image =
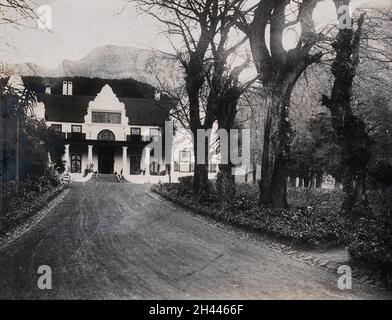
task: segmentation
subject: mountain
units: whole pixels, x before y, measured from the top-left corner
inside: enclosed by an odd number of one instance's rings
[[[149,83],[155,85],[167,77],[176,76],[175,72],[179,68],[173,60],[167,55],[155,50],[141,49],[130,47],[106,46],[95,49],[79,61],[64,60],[61,66],[59,66],[58,71],[63,73],[68,76],[77,76],[94,77],[110,79],[118,79],[131,78]]]
[[[56,68],[51,69],[30,63],[9,65],[15,73],[25,76],[62,77],[78,76],[92,78],[115,79],[127,79],[131,78],[140,81],[156,86],[160,83],[170,81],[178,81],[182,75],[178,63],[172,59],[170,56],[155,50],[115,46],[111,46],[98,47],[81,59],[76,61],[69,60],[65,60]]]
[[[57,69],[54,69],[45,67],[32,63],[25,63],[23,64],[9,64],[5,66],[7,66],[7,70],[12,70],[12,74],[15,74],[23,76],[38,76],[51,77],[55,77],[60,76]]]

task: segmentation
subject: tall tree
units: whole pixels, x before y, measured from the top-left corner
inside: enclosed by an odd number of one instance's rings
[[[337,142],[341,149],[342,165],[344,169],[343,178],[342,182],[346,197],[342,207],[345,212],[354,212],[356,208],[364,203],[365,197],[365,181],[367,173],[367,167],[371,154],[371,149],[372,141],[369,136],[364,121],[354,114],[352,106],[352,94],[353,82],[360,62],[359,55],[360,45],[363,29],[365,14],[361,14],[357,22],[358,26],[356,31],[354,31],[354,25],[352,16],[348,10],[341,10],[342,6],[348,7],[350,4],[350,0],[334,0],[337,11],[338,19],[340,23],[345,20],[345,24],[341,24],[333,46],[336,53],[335,59],[332,65],[332,73],[334,77],[334,82],[330,98],[323,94],[322,102],[331,111],[331,118],[332,126],[336,132],[337,136]]]
[[[219,173],[217,179],[217,188],[220,192],[225,200],[233,200],[235,193],[235,181],[233,172],[234,165],[230,156],[230,151],[231,145],[237,143],[237,141],[230,141],[234,137],[230,134],[230,130],[235,128],[235,122],[238,110],[239,99],[246,89],[253,83],[253,79],[243,83],[239,82],[239,77],[242,72],[248,65],[249,61],[248,60],[233,69],[226,75],[220,78],[220,82],[215,87],[218,91],[214,89],[212,92],[216,101],[216,118],[218,122],[218,129],[228,133],[226,150],[228,157],[225,162],[219,165]]]
[[[230,33],[236,22],[237,10],[242,7],[245,0],[198,1],[188,0],[139,0],[140,7],[145,12],[153,16],[167,27],[168,36],[177,38],[172,42],[176,57],[179,61],[184,71],[185,88],[187,95],[187,110],[189,110],[189,127],[194,137],[195,170],[193,180],[193,191],[201,196],[207,193],[209,189],[208,178],[208,155],[209,145],[204,136],[202,141],[198,141],[197,130],[202,129],[207,131],[212,129],[213,124],[217,118],[217,108],[225,109],[217,105],[223,105],[223,96],[227,96],[228,91],[224,92],[221,90],[232,90],[233,86],[228,85],[227,89],[223,87],[229,83],[237,83],[231,80],[237,78],[238,68],[230,71],[230,67],[227,63],[229,57],[237,51],[246,40],[246,36],[233,43],[229,43]],[[198,159],[198,145],[205,145],[205,159]],[[232,98],[232,104],[236,106],[237,100]]]
[[[262,175],[260,183],[260,205],[277,208],[287,207],[287,176],[290,148],[290,144],[292,137],[289,115],[290,100],[293,89],[298,79],[309,65],[320,61],[323,54],[319,52],[314,52],[315,45],[322,36],[316,33],[312,15],[319,0],[304,0],[296,2],[297,14],[294,20],[288,21],[286,13],[294,1],[280,0],[260,0],[252,11],[252,18],[248,18],[244,12],[239,12],[238,27],[248,35],[254,62],[258,73],[258,78],[263,85],[266,98],[267,112],[265,121],[262,163]],[[296,46],[289,50],[284,50],[284,33],[287,28],[298,24],[302,29]],[[268,31],[269,37],[265,36]]]
[[[16,170],[15,175],[15,180],[18,185],[20,178],[20,162],[21,148],[20,144],[21,132],[21,128],[26,121],[28,117],[28,113],[32,110],[34,102],[35,101],[33,92],[32,92],[24,87],[17,77],[11,77],[8,83],[5,87],[0,89],[4,95],[4,99],[5,103],[2,107],[6,109],[5,114],[5,118],[10,120],[15,123],[15,128],[10,127],[15,131],[15,166]],[[6,127],[5,123],[4,132],[11,129]]]

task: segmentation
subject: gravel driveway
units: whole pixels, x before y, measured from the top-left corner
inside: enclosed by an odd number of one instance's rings
[[[260,240],[250,239],[235,229],[217,224],[210,220],[190,213],[174,206],[149,192],[149,187],[145,185],[122,184],[95,181],[82,184],[72,183],[70,193],[44,219],[21,237],[0,251],[0,298],[17,299],[186,299],[335,299],[391,298],[381,290],[360,285],[354,281],[352,291],[342,291],[337,288],[338,275],[320,267],[310,265],[269,247]],[[37,270],[40,265],[47,265],[52,268],[53,290],[39,290],[37,286]]]

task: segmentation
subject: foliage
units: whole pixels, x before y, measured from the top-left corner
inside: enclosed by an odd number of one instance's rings
[[[304,129],[300,131],[297,131],[292,146],[290,164],[290,175],[303,178],[308,181],[315,176],[325,174],[332,175],[335,179],[340,180],[342,175],[342,171],[340,153],[340,149],[336,142],[336,135],[331,126],[331,121],[329,116],[324,113],[319,113],[308,120]],[[308,187],[308,182],[304,184]]]
[[[39,120],[32,118],[26,118],[24,122],[23,129],[24,133],[22,137],[23,141],[23,150],[24,158],[29,160],[31,164],[29,171],[30,175],[44,174],[47,166],[48,158],[48,152],[50,155],[52,160],[57,163],[61,162],[61,157],[64,152],[64,142],[60,135],[59,135],[50,128],[48,128],[43,120]]]
[[[219,202],[218,197],[213,191],[214,187],[210,180],[209,182],[208,180],[208,189],[212,191],[211,192],[205,193],[201,196],[200,194],[194,194],[192,189],[193,185],[193,177],[191,176],[184,176],[186,177],[181,177],[179,178],[178,191],[182,194],[186,195],[190,197],[194,197],[195,201],[201,204],[204,203],[213,202],[211,203]]]
[[[182,194],[190,193],[192,190],[193,177],[191,176],[184,176],[186,177],[182,177],[178,178],[179,184],[179,188]]]
[[[382,272],[384,276],[391,280],[392,280],[392,224],[389,222],[373,219],[368,219],[362,218],[358,224],[357,224],[353,239],[349,246],[349,252],[351,257],[356,261],[364,263],[375,267]],[[392,285],[391,281],[388,285]]]
[[[368,190],[368,197],[370,204],[371,212],[371,216],[380,218],[392,221],[392,186],[379,189]]]
[[[379,161],[374,161],[370,164],[369,169],[369,173],[370,177],[374,179],[374,184],[379,184],[383,188],[387,187],[392,186],[392,163],[391,161],[383,160],[377,160]]]
[[[255,231],[260,232],[284,239],[288,239],[294,243],[309,244],[315,245],[321,243],[328,245],[335,245],[341,243],[348,243],[347,234],[348,223],[347,218],[340,215],[339,212],[320,206],[309,207],[301,206],[294,207],[287,209],[273,209],[259,208],[257,193],[258,189],[256,185],[250,185],[244,184],[238,186],[236,198],[229,202],[221,202],[218,196],[212,194],[210,202],[201,203],[196,199],[188,189],[191,185],[191,177],[180,178],[181,182],[178,184],[162,184],[154,187],[154,190],[171,200],[177,203],[195,210],[199,212],[236,225]],[[299,192],[305,193],[309,191],[302,189],[293,193],[289,194],[289,202],[299,204],[297,197]],[[321,195],[318,193],[313,195],[313,203],[320,202]],[[342,196],[338,193],[333,193],[328,201],[334,201],[335,198]],[[302,198],[311,197],[308,195]]]
[[[342,203],[344,198],[344,192],[340,189],[336,189],[328,190],[324,189],[302,188],[294,188],[288,190],[288,195],[289,201],[291,206],[301,208],[310,207],[318,209],[328,209],[334,212],[338,212]]]
[[[14,181],[7,183],[6,188],[4,205],[5,207],[5,215],[0,215],[0,234],[9,230],[21,224],[43,206],[55,195],[62,189],[61,182],[59,177],[53,168],[47,168],[42,175],[29,176],[17,185]]]

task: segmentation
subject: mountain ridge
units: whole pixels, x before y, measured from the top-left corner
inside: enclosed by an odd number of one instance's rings
[[[178,80],[181,73],[179,64],[167,54],[151,49],[144,49],[127,46],[122,46],[108,45],[95,48],[79,60],[64,59],[56,68],[49,68],[32,63],[8,64],[8,68],[14,73],[23,76],[58,77],[82,77],[112,79],[128,79],[130,78],[148,83],[154,86],[158,86],[163,81],[169,79]]]

